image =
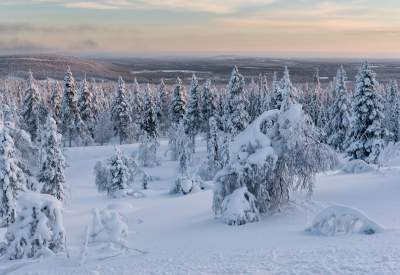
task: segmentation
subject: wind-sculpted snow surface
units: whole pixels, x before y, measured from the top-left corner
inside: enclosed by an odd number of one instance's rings
[[[314,219],[313,223],[306,231],[312,234],[330,236],[340,235],[354,233],[366,234],[368,235],[383,232],[383,228],[379,225],[370,219],[364,214],[360,211],[353,208],[342,206],[332,206],[325,209],[318,214]]]

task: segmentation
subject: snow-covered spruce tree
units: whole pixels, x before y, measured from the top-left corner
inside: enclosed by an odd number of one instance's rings
[[[53,115],[53,117],[56,121],[58,127],[61,127],[61,108],[62,110],[61,102],[62,88],[59,82],[58,81],[54,81],[52,87],[50,98],[50,110]]]
[[[119,148],[115,147],[115,154],[109,159],[110,173],[110,177],[109,182],[107,186],[107,191],[108,195],[112,197],[116,197],[123,196],[129,187],[129,183],[130,173],[129,169],[126,164],[125,158]]]
[[[30,192],[21,195],[18,199],[18,207],[15,221],[8,226],[5,238],[5,242],[0,245],[5,248],[2,255],[11,260],[27,258],[36,258],[54,255],[63,252],[67,253],[66,240],[66,233],[63,224],[62,206],[61,202],[49,195]]]
[[[41,113],[40,111],[41,99],[35,80],[31,71],[29,71],[27,82],[27,89],[25,92],[25,96],[23,104],[22,115],[22,120],[21,124],[24,130],[26,130],[31,136],[32,141],[36,141],[38,135],[40,124],[40,119]]]
[[[211,80],[207,80],[203,88],[203,91],[201,95],[201,106],[200,111],[201,109],[202,130],[206,133],[207,143],[210,138],[210,130],[209,119],[213,116],[217,116],[218,104],[216,88],[212,85]]]
[[[170,119],[172,124],[179,124],[182,119],[184,118],[186,111],[187,99],[186,90],[180,78],[177,78],[177,83],[173,92],[170,107]]]
[[[63,138],[67,138],[69,146],[71,148],[73,140],[79,137],[81,133],[79,131],[79,125],[81,118],[79,113],[77,92],[75,80],[73,76],[69,66],[68,65],[64,78],[64,93],[62,98],[61,111],[61,121]]]
[[[169,127],[169,114],[170,98],[167,87],[166,86],[163,79],[162,78],[160,84],[158,87],[158,95],[159,99],[158,101],[160,106],[159,107],[159,115],[160,113],[159,120],[159,125],[161,132],[162,135],[165,136]]]
[[[337,150],[341,151],[345,150],[345,142],[349,135],[351,128],[351,107],[348,92],[346,86],[346,73],[342,65],[337,71],[336,80],[336,85],[335,89],[336,99],[334,103],[329,110],[329,120],[325,128],[325,132],[327,136],[327,143],[334,147]]]
[[[354,122],[352,126],[352,135],[349,140],[349,144],[347,151],[353,159],[360,159],[365,161],[368,163],[377,163],[380,154],[384,146],[385,131],[383,124],[384,117],[382,100],[381,96],[378,92],[378,83],[375,78],[375,74],[370,67],[368,63],[364,63],[361,68],[356,78],[356,86],[355,93],[352,100],[353,104],[353,112]]]
[[[94,99],[92,91],[89,88],[89,86],[85,76],[82,82],[80,90],[80,95],[78,104],[81,118],[87,129],[90,135],[90,139],[94,137],[94,126],[95,122],[94,105]]]
[[[43,183],[41,193],[52,195],[60,201],[65,201],[66,197],[66,185],[64,172],[66,167],[65,159],[62,151],[61,142],[61,135],[57,131],[57,126],[55,121],[50,114],[47,119],[46,124],[42,132],[41,145],[41,149],[43,156],[41,167],[38,178],[40,183]]]
[[[275,109],[265,112],[236,137],[230,146],[230,160],[228,165],[220,172],[215,177],[216,186],[214,192],[213,209],[215,214],[222,217],[229,224],[242,224],[257,220],[258,213],[268,213],[289,202],[291,191],[296,190],[305,190],[310,196],[313,188],[313,179],[317,173],[331,168],[337,161],[335,153],[326,145],[320,143],[316,137],[318,133],[309,116],[304,113],[300,104],[296,103],[295,98],[292,94],[293,90],[282,91],[283,96],[280,110]],[[235,204],[242,205],[240,209],[233,211]],[[245,187],[238,195],[235,191]],[[286,86],[288,90],[291,86]]]
[[[16,157],[14,142],[12,138],[9,134],[8,129],[2,125],[0,125],[0,226],[8,225],[15,221],[16,199],[19,193],[26,190],[25,176],[18,164],[18,160]]]
[[[140,132],[140,126],[142,113],[144,109],[143,103],[144,99],[143,98],[143,94],[139,84],[136,78],[134,79],[133,88],[129,95],[129,99],[131,122],[130,128],[133,133],[133,137],[137,140],[138,140],[141,133]]]
[[[220,135],[216,119],[213,116],[209,118],[209,126],[210,132],[209,137],[209,141],[207,145],[207,154],[208,168],[207,170],[209,177],[208,179],[212,179],[219,170],[222,169],[223,165],[222,158],[222,151],[221,153],[222,145],[220,139]]]
[[[139,148],[139,152],[138,157],[139,165],[143,166],[148,167],[159,165],[159,162],[157,160],[157,148],[159,147],[158,138],[158,130],[157,119],[153,97],[149,84],[148,84],[146,88],[145,96],[144,101],[144,111],[142,115],[142,120],[140,125],[141,135],[139,138],[140,143]]]
[[[131,117],[129,113],[127,100],[126,99],[126,93],[125,84],[122,78],[123,77],[119,77],[118,82],[118,87],[112,103],[111,110],[112,120],[115,133],[119,136],[119,140],[120,144],[121,144],[129,138],[129,125],[131,122]]]
[[[178,167],[178,176],[173,185],[170,191],[173,194],[181,194],[185,195],[194,191],[198,188],[198,184],[197,180],[192,177],[189,172],[188,166],[191,158],[191,150],[189,146],[190,142],[189,138],[185,131],[185,127],[183,121],[181,121],[178,126],[177,131],[176,144],[178,152],[177,151],[179,164]]]
[[[281,90],[279,88],[279,82],[277,78],[277,74],[275,71],[273,74],[272,87],[269,105],[269,109],[280,109],[280,107],[282,100]]]
[[[305,94],[303,99],[304,103],[303,109],[311,118],[314,124],[314,125],[318,125],[319,120],[321,111],[322,107],[323,109],[323,104],[321,98],[321,87],[319,74],[319,70],[317,69],[314,75],[314,78],[313,85],[310,85],[307,90],[306,88]]]
[[[237,135],[240,131],[244,130],[248,123],[250,119],[249,115],[246,109],[247,104],[245,96],[245,83],[244,78],[239,72],[236,66],[233,69],[227,89],[228,91],[228,96],[227,107],[225,110],[224,119],[226,124],[227,130],[233,137]]]
[[[176,144],[178,136],[177,135],[177,131],[180,124],[183,120],[186,112],[186,91],[184,87],[180,78],[177,78],[177,84],[173,92],[170,107],[170,117],[169,140],[169,151],[171,155],[172,160],[178,160],[178,149]]]
[[[189,98],[184,119],[185,131],[190,141],[189,146],[193,153],[195,152],[195,138],[200,130],[201,122],[200,111],[199,98],[200,88],[199,84],[195,75],[192,75],[192,80],[189,94]]]
[[[400,140],[400,95],[398,85],[396,80],[391,80],[387,88],[385,96],[384,108],[385,114],[385,127],[388,132],[388,139],[397,142]]]

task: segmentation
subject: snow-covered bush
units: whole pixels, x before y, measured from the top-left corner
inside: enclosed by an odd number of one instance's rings
[[[372,171],[376,170],[374,167],[364,161],[360,159],[354,159],[345,163],[341,169],[341,171],[345,173],[352,174],[363,173]]]
[[[311,226],[305,230],[312,234],[330,236],[340,235],[354,233],[366,234],[368,235],[383,232],[383,228],[379,225],[373,221],[368,218],[365,214],[358,210],[351,208],[343,206],[331,206],[321,211],[314,219]]]
[[[201,189],[200,187],[201,181],[193,177],[185,175],[180,175],[174,182],[174,183],[170,191],[171,194],[182,194],[184,195],[195,192]]]
[[[67,252],[66,243],[66,233],[63,225],[62,206],[61,202],[51,195],[29,192],[22,195],[18,198],[17,206],[16,219],[7,229],[3,252],[6,257],[10,259],[35,258],[43,256],[53,255],[62,252]]]
[[[256,201],[254,196],[249,192],[245,186],[235,190],[232,194],[228,195],[223,201],[221,207],[222,208],[221,212],[222,220],[229,225],[242,225],[248,223],[254,222],[259,220],[259,214],[258,210],[256,206]]]
[[[115,154],[106,161],[99,161],[94,165],[95,183],[99,192],[106,192],[111,197],[119,197],[132,196],[136,197],[139,195],[133,189],[136,178],[140,176],[142,185],[145,177],[148,182],[149,178],[148,175],[143,171],[139,169],[133,158],[127,157],[117,148],[115,148]]]

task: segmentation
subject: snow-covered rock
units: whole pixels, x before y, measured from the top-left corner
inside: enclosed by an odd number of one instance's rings
[[[259,220],[259,213],[256,206],[255,201],[255,197],[248,191],[246,187],[242,187],[237,189],[231,194],[226,197],[222,203],[222,213],[221,211],[223,221],[229,225],[242,225],[248,223],[254,222]]]
[[[320,235],[331,236],[348,234],[353,233],[367,234],[368,235],[383,232],[383,228],[379,225],[370,219],[362,212],[353,208],[342,206],[331,206],[321,211],[314,219],[311,226],[305,230],[311,234]]]

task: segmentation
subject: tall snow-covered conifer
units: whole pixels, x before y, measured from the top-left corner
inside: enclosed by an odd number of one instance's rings
[[[114,127],[115,132],[119,137],[120,144],[127,140],[129,136],[129,126],[131,119],[128,108],[128,104],[126,98],[126,91],[125,84],[122,78],[123,77],[119,77],[118,82],[118,87],[112,103],[111,110],[112,119]]]
[[[345,148],[345,142],[349,135],[351,128],[351,106],[349,101],[349,97],[346,85],[346,73],[342,65],[337,71],[336,80],[336,85],[335,89],[336,99],[334,103],[330,108],[328,117],[329,119],[325,131],[327,136],[327,140],[328,144],[332,145],[336,150],[343,151]]]
[[[199,98],[200,88],[199,84],[195,75],[193,73],[192,80],[189,94],[189,98],[186,111],[184,123],[185,123],[185,131],[190,141],[190,148],[194,153],[195,149],[195,137],[198,133],[200,129],[201,124],[200,109]]]
[[[25,96],[23,104],[22,117],[22,123],[23,129],[27,131],[31,136],[32,141],[36,141],[38,134],[40,126],[41,108],[41,98],[35,80],[31,71],[29,71],[27,82],[27,89],[25,92]]]
[[[61,135],[57,131],[57,126],[55,120],[49,115],[42,133],[41,146],[42,153],[44,157],[41,165],[41,169],[39,173],[39,181],[43,184],[41,192],[45,194],[51,195],[61,201],[64,201],[66,197],[65,178],[64,172],[66,167],[65,159],[61,147]]]
[[[353,159],[361,159],[369,163],[377,163],[380,154],[384,145],[385,130],[383,127],[383,121],[384,117],[383,112],[383,107],[381,95],[378,92],[378,83],[375,78],[376,76],[366,61],[362,66],[356,78],[356,88],[354,96],[352,100],[353,104],[353,111],[354,121],[352,129],[352,136],[347,151]]]

